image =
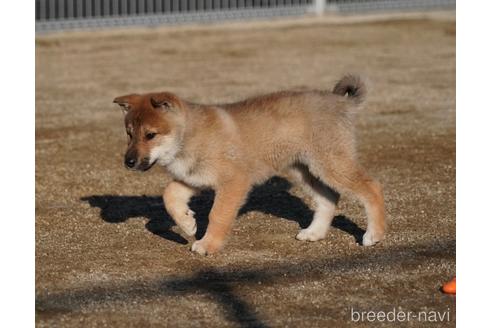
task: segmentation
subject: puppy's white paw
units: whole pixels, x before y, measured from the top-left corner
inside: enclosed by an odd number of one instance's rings
[[[180,228],[184,231],[183,232],[189,236],[194,236],[197,230],[197,228],[196,221],[191,221],[184,223],[180,224]]]
[[[184,217],[180,219],[180,220],[176,222],[178,225],[183,231],[183,232],[189,236],[194,236],[197,230],[196,219],[195,221],[194,214],[195,214],[192,210],[188,209]]]
[[[315,230],[311,230],[308,228],[304,229],[303,229],[296,235],[296,239],[303,241],[316,241],[324,239],[326,235],[320,232]]]
[[[204,240],[197,240],[199,241],[195,241],[192,245],[191,250],[192,251],[204,256],[208,253],[203,241]]]
[[[372,246],[384,239],[384,233],[378,233],[368,230],[363,236],[363,240],[362,242],[363,246]]]

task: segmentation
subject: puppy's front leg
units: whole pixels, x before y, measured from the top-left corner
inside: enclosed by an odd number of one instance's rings
[[[209,216],[209,222],[206,233],[203,238],[195,242],[192,246],[192,251],[196,252],[202,255],[211,254],[217,252],[222,247],[236,217],[240,208],[245,200],[251,187],[250,183],[242,177],[238,177],[223,184],[216,189],[216,194],[213,206]]]
[[[175,222],[187,235],[191,236],[195,234],[197,229],[196,222],[193,211],[188,207],[188,203],[191,197],[196,193],[195,189],[177,181],[172,181],[165,189],[163,195],[163,199],[166,210],[171,216]]]

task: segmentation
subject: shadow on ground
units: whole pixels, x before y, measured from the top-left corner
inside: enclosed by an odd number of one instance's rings
[[[165,210],[162,198],[158,196],[128,196],[106,195],[93,195],[80,199],[87,202],[93,207],[101,208],[101,218],[105,221],[111,223],[121,223],[130,218],[143,217],[149,219],[145,226],[149,231],[166,239],[181,244],[187,244],[187,239],[169,229],[176,224]],[[284,178],[274,177],[261,186],[256,186],[250,194],[247,203],[240,209],[240,214],[256,211],[297,222],[301,228],[306,228],[312,220],[313,212],[300,198],[288,193],[292,185]],[[208,215],[213,203],[214,191],[204,191],[199,195],[192,198],[189,205],[196,214],[197,224],[197,240],[204,235],[208,222]],[[343,215],[339,215],[334,218],[332,226],[353,236],[357,243],[361,244],[363,235],[365,231],[352,221]]]
[[[341,273],[347,274],[364,270],[377,270],[383,268],[390,271],[396,267],[402,270],[410,270],[422,263],[428,263],[445,259],[453,259],[455,255],[455,240],[439,240],[410,246],[404,245],[388,248],[373,248],[372,252],[359,254],[347,257],[324,258],[293,263],[284,262],[276,266],[271,265],[242,268],[225,271],[212,268],[207,268],[188,276],[178,276],[148,281],[131,281],[117,285],[106,285],[92,286],[86,289],[69,290],[57,293],[41,293],[36,296],[36,314],[42,316],[49,316],[61,313],[68,313],[78,311],[90,306],[96,306],[100,308],[111,303],[128,302],[137,302],[141,300],[157,300],[169,297],[186,297],[186,295],[199,293],[211,298],[220,305],[227,320],[238,323],[242,327],[268,327],[265,318],[235,292],[239,287],[260,283],[264,286],[272,285],[291,284],[302,280],[309,276],[311,280],[320,279],[323,275]],[[437,287],[434,293],[440,293]],[[351,288],[349,285],[342,288]]]

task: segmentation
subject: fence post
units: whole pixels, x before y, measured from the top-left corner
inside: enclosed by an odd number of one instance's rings
[[[314,9],[314,13],[318,16],[322,16],[324,12],[326,3],[326,0],[313,0]]]

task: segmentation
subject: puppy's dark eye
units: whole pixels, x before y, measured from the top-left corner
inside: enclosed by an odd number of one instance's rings
[[[131,133],[127,131],[127,134],[130,139],[132,138],[132,134]]]
[[[147,140],[151,140],[155,137],[156,133],[147,133],[145,136]]]

